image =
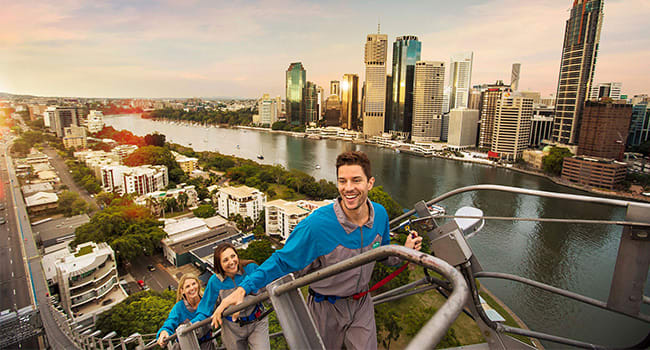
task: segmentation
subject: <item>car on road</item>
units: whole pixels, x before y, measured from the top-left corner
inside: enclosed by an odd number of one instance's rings
[[[152,272],[156,270],[155,266],[153,265],[148,265],[147,268],[150,272]]]
[[[6,223],[6,219],[5,218],[0,216],[0,224],[4,224]]]
[[[4,210],[6,208],[4,203],[0,203],[0,210]]]

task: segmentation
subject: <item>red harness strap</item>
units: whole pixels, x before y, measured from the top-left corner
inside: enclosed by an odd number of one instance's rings
[[[378,289],[387,283],[401,273],[407,267],[409,263],[407,262],[402,265],[402,266],[380,281],[370,288],[369,290],[355,294],[351,297],[355,300],[358,300],[370,292],[374,291]]]

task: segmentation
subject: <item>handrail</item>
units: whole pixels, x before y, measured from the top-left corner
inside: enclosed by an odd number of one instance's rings
[[[626,207],[631,204],[637,205],[646,208],[650,209],[650,204],[632,201],[611,199],[607,198],[568,194],[543,191],[526,189],[508,186],[487,184],[476,185],[468,186],[456,189],[434,198],[426,202],[427,205],[434,204],[458,194],[466,192],[481,190],[492,190],[544,197],[594,203],[601,204],[605,204],[622,207]],[[390,221],[391,225],[406,219],[417,212],[413,209]]]
[[[389,245],[380,247],[301,277],[291,282],[279,286],[272,291],[278,295],[308,285],[313,282],[324,279],[342,272],[374,261],[381,260],[391,256],[396,256],[413,263],[435,270],[450,282],[452,287],[452,292],[449,298],[412,340],[408,348],[416,349],[433,347],[440,341],[462,310],[470,296],[468,286],[461,273],[442,259],[398,245]],[[252,305],[268,299],[268,291],[247,300],[241,304],[228,307],[224,312],[223,316],[231,315]],[[181,335],[211,323],[211,317],[202,321],[193,324],[182,331]],[[178,335],[176,333],[167,338],[167,342],[175,339]]]

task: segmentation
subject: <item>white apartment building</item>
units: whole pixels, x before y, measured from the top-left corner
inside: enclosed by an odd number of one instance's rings
[[[475,147],[478,125],[479,115],[479,111],[474,109],[457,108],[450,111],[449,128],[447,145],[449,149],[458,150]]]
[[[244,218],[249,217],[254,221],[258,220],[261,212],[264,208],[264,203],[266,203],[266,194],[257,189],[246,186],[232,187],[234,186],[230,186],[219,189],[217,194],[218,212],[223,218],[228,218],[232,215],[240,215]]]
[[[467,108],[469,99],[469,91],[471,87],[471,80],[473,60],[473,52],[467,52],[465,53],[460,53],[452,56],[449,69],[450,71],[450,84],[449,109],[463,107]]]
[[[88,114],[86,125],[89,132],[92,133],[100,132],[103,129],[104,125],[103,114],[101,111],[91,110],[89,116]]]
[[[123,144],[125,145],[119,145],[115,147],[110,151],[115,154],[119,157],[120,162],[122,163],[125,158],[139,148],[135,145]]]
[[[387,48],[387,34],[368,34],[365,46],[365,54],[364,58],[365,66],[365,104],[363,108],[363,134],[370,136],[380,136],[384,131],[384,126],[386,98],[386,70]],[[335,94],[335,92],[330,93]]]
[[[78,321],[92,317],[110,308],[126,298],[126,293],[120,288],[115,255],[111,247],[106,243],[87,242],[77,246],[75,251],[68,251],[60,258],[55,261],[56,279],[59,286],[62,307],[68,315]]]
[[[442,116],[445,64],[437,61],[417,61],[415,67],[414,92],[414,102],[412,128],[412,142],[423,142],[428,143],[436,141],[441,141],[443,123]]]
[[[331,201],[309,201],[303,200],[295,202],[291,202],[280,199],[268,202],[264,205],[265,211],[265,229],[267,234],[272,235],[280,235],[284,241],[286,240],[297,224],[309,215],[313,210],[333,202]]]
[[[270,126],[274,123],[278,121],[280,114],[280,110],[281,106],[278,102],[278,98],[270,98],[268,94],[263,94],[262,98],[259,102],[258,111],[259,109],[259,124],[267,124]]]
[[[514,161],[522,157],[524,150],[528,148],[531,123],[533,112],[533,99],[515,95],[497,100],[496,115],[492,140],[491,151],[499,154],[499,158]]]
[[[166,166],[162,165],[145,165],[137,167],[131,167],[119,165],[117,166],[105,166],[101,168],[101,174],[102,186],[106,192],[116,192],[121,194],[130,193],[136,193],[140,195],[164,189],[168,186],[168,171]]]

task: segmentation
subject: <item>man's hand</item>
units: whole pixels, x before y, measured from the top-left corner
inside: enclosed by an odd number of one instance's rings
[[[422,238],[416,231],[411,231],[406,240],[404,246],[408,248],[414,249],[418,251],[420,251],[421,250]]]
[[[162,348],[164,348],[166,343],[166,339],[167,339],[169,335],[167,331],[166,330],[162,330],[157,341],[157,344]]]
[[[224,310],[228,307],[232,305],[237,305],[242,303],[245,296],[245,291],[242,287],[238,287],[236,290],[227,297],[223,299],[212,315],[212,320],[211,324],[213,328],[217,328],[221,325],[222,321],[222,315]],[[233,321],[237,319],[240,313],[238,312],[232,315]]]

